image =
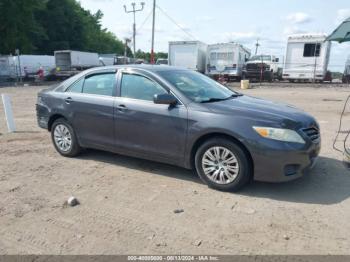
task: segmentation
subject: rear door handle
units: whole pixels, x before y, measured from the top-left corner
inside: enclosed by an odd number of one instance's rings
[[[118,111],[126,111],[127,109],[128,108],[124,105],[118,105],[117,108]]]
[[[74,101],[73,100],[71,97],[67,97],[65,100],[66,103],[69,104]]]

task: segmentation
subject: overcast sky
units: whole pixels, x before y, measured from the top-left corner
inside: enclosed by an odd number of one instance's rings
[[[229,0],[157,0],[158,9],[156,15],[155,51],[168,51],[168,41],[179,40],[199,40],[209,44],[221,42],[236,41],[246,46],[254,52],[256,39],[259,38],[261,45],[258,53],[270,53],[279,56],[284,56],[287,38],[288,35],[296,33],[331,33],[342,21],[350,16],[350,5],[349,0],[268,0],[264,1],[256,0],[233,1]],[[101,24],[116,35],[120,39],[132,36],[132,25],[133,19],[132,14],[126,14],[123,7],[124,3],[130,10],[132,0],[79,0],[84,8],[95,12],[99,9],[105,14]],[[152,19],[151,12],[153,0],[142,0],[146,3],[144,10],[136,14],[137,31],[136,48],[149,52],[151,45],[151,31]],[[350,43],[337,44],[333,42],[330,63],[330,68],[335,71],[343,71],[346,58],[350,55]],[[140,1],[135,1],[140,8]]]

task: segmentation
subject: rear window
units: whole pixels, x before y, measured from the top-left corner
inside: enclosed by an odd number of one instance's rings
[[[306,57],[316,57],[320,56],[321,43],[309,43],[304,45],[304,49],[303,56]]]
[[[90,94],[100,95],[111,96],[113,95],[113,91],[115,84],[115,77],[116,79],[115,73],[105,73],[103,74],[93,75],[85,79],[83,87],[83,93]]]

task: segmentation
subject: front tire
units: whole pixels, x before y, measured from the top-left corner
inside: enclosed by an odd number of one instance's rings
[[[81,148],[76,137],[76,135],[72,126],[65,119],[61,118],[58,118],[53,124],[51,130],[51,138],[57,152],[66,157],[73,157],[77,155],[81,152]]]
[[[228,139],[218,137],[218,138],[211,139],[202,144],[198,149],[195,156],[195,164],[196,170],[199,176],[209,187],[223,191],[237,191],[247,184],[250,180],[252,176],[252,164],[243,149],[235,143]]]

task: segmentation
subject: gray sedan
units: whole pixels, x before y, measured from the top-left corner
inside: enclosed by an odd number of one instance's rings
[[[101,67],[85,71],[67,80],[56,87],[41,91],[38,95],[37,108],[37,117],[39,126],[50,131],[54,146],[61,155],[71,157],[78,155],[83,148],[93,148],[171,164],[195,170],[203,181],[215,189],[236,191],[253,179],[262,181],[275,182],[287,181],[300,177],[313,165],[320,151],[320,137],[319,126],[313,117],[295,107],[251,97],[237,93],[199,73],[179,68],[164,66],[129,65],[125,66]]]

